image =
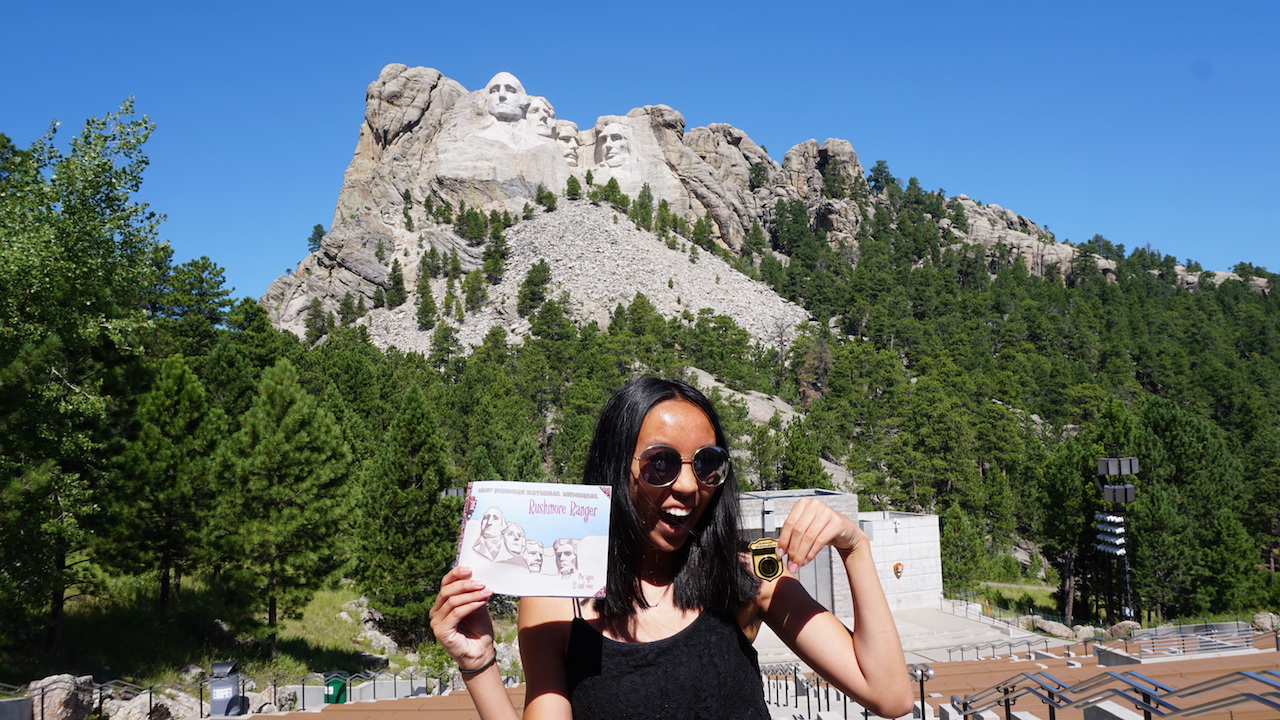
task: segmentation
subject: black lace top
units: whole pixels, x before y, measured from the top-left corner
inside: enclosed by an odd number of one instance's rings
[[[567,661],[570,698],[575,720],[610,719],[664,720],[675,719],[702,720],[768,720],[756,652],[732,617],[704,610],[687,628],[670,637],[647,643],[625,643],[606,638],[581,618],[574,618],[570,634]]]

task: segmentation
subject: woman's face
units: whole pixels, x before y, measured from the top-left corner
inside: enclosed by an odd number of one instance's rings
[[[642,532],[654,549],[670,553],[683,547],[718,488],[708,487],[697,480],[690,463],[684,462],[674,483],[664,488],[653,487],[641,479],[638,457],[645,449],[655,445],[666,445],[677,450],[682,457],[692,457],[698,449],[716,444],[715,431],[709,419],[696,405],[684,400],[674,399],[661,402],[652,408],[643,421],[632,455],[630,473],[630,489],[632,500],[642,521]]]

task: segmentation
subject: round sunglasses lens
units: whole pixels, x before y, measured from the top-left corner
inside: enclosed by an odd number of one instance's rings
[[[694,454],[693,467],[695,474],[703,484],[713,486],[718,485],[724,481],[725,467],[728,462],[728,453],[719,447],[704,447]]]
[[[660,487],[672,483],[679,474],[682,463],[679,453],[669,448],[652,448],[642,453],[642,463],[641,474],[646,483]]]

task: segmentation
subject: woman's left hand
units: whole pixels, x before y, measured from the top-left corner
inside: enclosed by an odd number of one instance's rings
[[[783,525],[779,535],[779,554],[785,555],[788,568],[793,574],[813,560],[824,547],[829,545],[837,549],[843,556],[847,556],[866,541],[866,536],[855,521],[836,511],[815,498],[803,498],[793,507]]]

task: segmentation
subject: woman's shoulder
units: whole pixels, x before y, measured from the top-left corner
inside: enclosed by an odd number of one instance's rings
[[[575,606],[584,601],[575,598],[555,597],[530,597],[521,598],[518,616],[518,625],[522,627],[551,623],[571,621],[575,616]]]

